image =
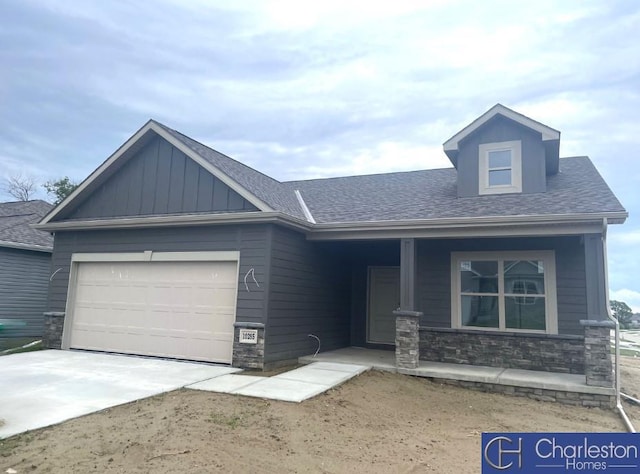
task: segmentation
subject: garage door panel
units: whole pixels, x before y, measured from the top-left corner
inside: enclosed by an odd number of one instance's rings
[[[231,362],[233,330],[237,292],[237,263],[232,262],[83,262],[78,264],[70,347],[78,348],[222,362]]]

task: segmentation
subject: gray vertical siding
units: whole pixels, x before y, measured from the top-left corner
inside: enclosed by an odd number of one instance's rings
[[[183,227],[152,229],[63,232],[56,233],[52,263],[52,272],[56,272],[49,287],[48,304],[48,311],[65,311],[68,288],[71,257],[72,253],[123,252],[138,252],[149,250],[157,252],[212,251],[240,250],[240,269],[238,279],[237,321],[265,323],[266,293],[266,280],[268,261],[268,226],[260,225],[248,225],[246,226],[221,226]],[[259,286],[254,283],[252,278],[248,277],[249,291],[245,287],[244,276],[252,269]]]
[[[325,247],[307,241],[302,234],[282,228],[273,226],[272,230],[271,269],[269,286],[268,315],[265,339],[265,362],[291,359],[315,352],[318,343],[308,335],[313,334],[320,338],[323,351],[349,346],[350,306],[349,300],[350,282],[349,264],[342,265],[342,258]]]
[[[541,135],[508,119],[498,115],[464,140],[460,142],[457,163],[458,187],[458,196],[463,197],[477,196],[479,192],[479,144],[520,140],[522,149],[522,193],[529,193],[544,192],[546,188],[546,174],[545,151]]]
[[[43,313],[46,308],[51,259],[51,253],[4,248],[0,248],[0,319],[9,319],[26,323],[26,326],[16,327],[0,331],[0,337],[40,337],[43,333]]]
[[[587,284],[585,268],[584,246],[581,237],[559,237],[553,238],[485,239],[463,240],[422,240],[418,242],[418,311],[425,313],[421,324],[432,327],[451,327],[451,271],[450,258],[451,252],[468,251],[548,250],[554,250],[556,259],[557,304],[558,314],[558,330],[560,334],[584,334],[579,321],[587,317]]]
[[[112,217],[172,214],[219,211],[256,211],[257,208],[161,137],[154,137],[112,175],[92,190],[90,195],[73,209],[63,212],[59,219],[105,218]]]

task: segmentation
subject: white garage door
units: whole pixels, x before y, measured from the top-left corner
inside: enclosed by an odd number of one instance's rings
[[[201,261],[182,262],[170,261],[166,262],[82,262],[77,265],[69,347],[105,351],[227,363],[231,363],[237,288],[237,262]]]

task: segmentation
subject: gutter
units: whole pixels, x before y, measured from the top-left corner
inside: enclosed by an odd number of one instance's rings
[[[609,298],[608,271],[607,248],[606,244],[607,222],[607,218],[603,218],[602,225],[602,247],[604,263],[604,278],[607,316],[615,325],[615,382],[616,404],[616,409],[621,417],[628,431],[632,433],[637,433],[634,427],[623,407],[621,401],[620,374],[620,328],[618,320],[614,317],[610,307]]]
[[[246,223],[278,223],[305,232],[309,240],[331,240],[373,238],[430,237],[457,237],[461,233],[467,237],[475,234],[479,236],[493,236],[496,228],[502,229],[508,234],[514,229],[529,229],[526,235],[555,235],[559,232],[565,235],[600,232],[603,219],[610,223],[622,223],[629,215],[625,212],[613,212],[593,214],[490,216],[459,218],[442,218],[344,222],[314,223],[311,215],[306,216],[307,220],[297,218],[281,212],[266,211],[211,214],[200,214],[161,216],[139,216],[102,219],[43,222],[31,226],[36,229],[46,231],[69,230],[90,230],[102,228],[131,228]],[[548,229],[545,233],[543,227]]]
[[[7,241],[0,240],[0,247],[12,248],[17,249],[24,250],[28,250],[47,253],[53,253],[53,247],[42,246],[34,244],[26,244],[17,242]]]

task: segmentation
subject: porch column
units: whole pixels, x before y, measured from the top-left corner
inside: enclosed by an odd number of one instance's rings
[[[584,241],[585,263],[586,289],[586,301],[588,318],[592,320],[597,320],[606,319],[607,309],[608,303],[605,296],[605,282],[604,277],[605,273],[604,260],[604,256],[602,250],[602,234],[584,234]]]
[[[400,269],[400,310],[407,311],[415,311],[416,307],[415,302],[416,268],[416,250],[415,239],[411,238],[403,238],[401,242]]]

